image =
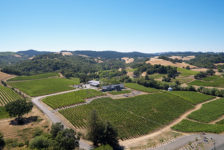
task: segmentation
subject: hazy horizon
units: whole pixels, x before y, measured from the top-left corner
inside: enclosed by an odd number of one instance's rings
[[[170,1],[164,0],[141,0],[143,1],[133,0],[115,1],[89,0],[83,1],[79,0],[75,1],[68,0],[64,1],[56,0],[44,0],[32,1],[26,0],[14,1],[2,0],[0,3],[0,52],[7,51],[16,51],[32,49],[43,51],[78,50],[93,50],[97,51],[110,50],[124,52],[130,52],[135,51],[145,53],[155,53],[175,51],[181,52],[185,51],[220,52],[224,51],[224,8],[224,1],[220,0],[213,1],[207,0],[185,0],[181,1],[177,0]]]

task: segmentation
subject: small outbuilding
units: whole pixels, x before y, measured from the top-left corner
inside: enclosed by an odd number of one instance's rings
[[[170,87],[169,86],[168,91],[173,91],[172,87]]]
[[[100,83],[100,81],[92,80],[87,82],[89,83],[87,84],[91,84],[90,85],[95,87],[99,87]]]
[[[116,84],[112,85],[102,86],[102,90],[103,92],[117,90],[118,91],[122,91],[120,90],[124,89],[124,85],[122,84]]]

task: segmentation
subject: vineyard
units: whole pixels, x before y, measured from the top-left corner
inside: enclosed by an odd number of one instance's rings
[[[144,95],[128,98],[118,100],[114,100],[110,98],[104,98],[98,99],[93,101],[89,104],[66,109],[58,111],[67,118],[76,128],[87,128],[87,118],[89,118],[91,111],[95,110],[103,121],[110,121],[114,127],[118,130],[118,134],[121,139],[126,139],[141,136],[168,124],[187,110],[192,108],[194,106],[187,101],[177,96],[167,93],[156,93],[154,94]]]
[[[208,76],[210,77],[206,77],[200,80],[196,80],[190,83],[192,85],[203,86],[218,87],[222,87],[223,89],[224,85],[224,77],[216,76]]]
[[[188,120],[187,121],[186,119],[182,121],[178,124],[172,127],[172,129],[179,131],[186,132],[207,132],[216,133],[220,133],[224,131],[224,125],[220,124],[209,124],[197,122],[192,121]]]
[[[64,94],[52,96],[48,97],[44,99],[43,100],[44,104],[45,103],[54,109],[62,107],[76,104],[80,103],[85,102],[85,99],[88,98],[99,96],[105,95],[102,92],[91,89],[87,89],[89,90],[81,90]]]
[[[0,86],[0,106],[3,106],[9,102],[22,98],[20,96],[11,89],[6,87]]]
[[[188,101],[192,103],[192,104],[196,104],[201,103],[203,102],[211,99],[215,97],[213,96],[207,95],[196,92],[190,91],[171,91],[173,92],[169,92],[175,95],[179,96]]]
[[[29,80],[39,79],[53,77],[58,77],[59,76],[58,73],[43,73],[45,74],[40,74],[29,76],[18,76],[14,78],[7,80],[10,81],[14,81]]]
[[[20,82],[8,82],[8,84],[15,88],[16,88],[25,93],[31,96],[39,96],[43,95],[50,94],[63,91],[75,89],[72,86],[75,84],[77,84],[77,81],[67,79],[63,78],[46,78],[44,79],[32,80],[28,80]]]
[[[194,112],[189,115],[188,118],[193,119],[198,121],[207,123],[217,119],[223,115],[224,115],[224,99],[222,98],[223,99],[219,99],[209,103],[203,105],[202,108],[197,111]]]
[[[147,87],[145,87],[136,83],[126,83],[125,86],[132,89],[145,92],[152,93],[158,92],[160,90],[156,89]]]

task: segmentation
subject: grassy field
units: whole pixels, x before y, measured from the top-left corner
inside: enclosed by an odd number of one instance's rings
[[[9,87],[0,86],[0,106],[2,106],[8,103],[9,102],[16,100],[21,98],[19,94],[15,93],[12,89],[8,88]]]
[[[204,86],[217,87],[222,87],[223,89],[224,85],[224,77],[216,76],[210,76],[205,78],[204,78],[200,80],[196,80],[190,83],[190,85]]]
[[[198,121],[207,123],[217,119],[218,118],[223,115],[224,115],[224,98],[223,98],[212,102],[204,104],[201,109],[198,110],[192,113],[188,116],[188,118],[193,119]]]
[[[95,110],[103,121],[110,121],[115,127],[118,131],[119,136],[121,139],[125,139],[133,137],[137,137],[148,133],[163,126],[168,124],[187,110],[193,107],[189,102],[177,96],[167,93],[156,93],[154,94],[144,95],[128,98],[118,100],[114,100],[110,98],[103,98],[92,101],[90,104],[84,105],[59,111],[63,115],[77,128],[86,128],[87,124],[87,118],[89,118],[91,111]]]
[[[0,119],[8,118],[9,116],[9,114],[5,111],[5,107],[1,106],[0,107]]]
[[[220,133],[224,131],[224,125],[216,124],[210,124],[195,122],[188,120],[184,120],[182,121],[178,124],[172,127],[172,129],[179,131],[186,132],[207,132],[216,133]]]
[[[215,97],[213,96],[207,95],[196,92],[190,91],[171,91],[173,92],[169,92],[175,95],[179,96],[188,101],[192,103],[193,104],[197,104],[211,99]]]
[[[55,93],[63,91],[75,89],[71,86],[77,83],[76,81],[71,80],[63,78],[45,78],[47,79],[29,80],[21,82],[8,82],[8,84],[15,88],[17,88],[23,92],[31,96],[37,96],[49,94]]]
[[[131,91],[129,90],[124,90],[120,91],[113,91],[107,92],[113,95],[117,95],[122,94],[131,93]]]
[[[45,103],[54,109],[62,107],[71,105],[80,103],[85,102],[85,99],[88,98],[99,96],[105,95],[102,92],[91,89],[87,89],[89,90],[81,90],[64,94],[52,96],[48,97],[44,99],[43,100],[44,104]]]
[[[180,75],[185,76],[189,76],[198,74],[200,72],[196,71],[188,70],[184,68],[179,68],[178,66],[177,71],[180,72]]]
[[[45,74],[41,74],[29,76],[18,76],[14,78],[7,80],[10,81],[14,81],[29,80],[40,79],[44,78],[55,77],[59,76],[58,73],[43,73]]]
[[[126,87],[136,90],[150,93],[158,92],[160,90],[153,88],[145,87],[136,83],[125,83],[125,87]]]

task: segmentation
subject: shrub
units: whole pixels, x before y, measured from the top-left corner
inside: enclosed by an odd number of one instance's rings
[[[49,147],[49,144],[50,142],[48,138],[43,136],[38,136],[36,137],[30,141],[30,145],[29,143],[30,148],[35,149],[45,149]]]

